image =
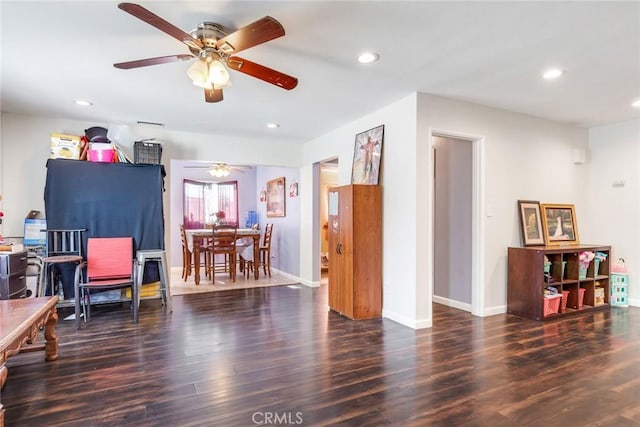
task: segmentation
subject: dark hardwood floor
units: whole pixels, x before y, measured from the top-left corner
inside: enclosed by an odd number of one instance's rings
[[[2,394],[7,426],[249,426],[253,425],[446,426],[640,426],[640,308],[614,309],[582,314],[543,323],[506,315],[478,318],[458,310],[434,304],[434,327],[416,331],[388,320],[351,321],[327,310],[327,287],[315,288],[281,286],[173,297],[174,313],[166,313],[156,300],[143,301],[138,326],[131,323],[129,310],[120,306],[95,309],[91,323],[78,332],[71,321],[59,320],[60,359],[45,363],[43,353],[24,353],[8,359],[9,377]]]

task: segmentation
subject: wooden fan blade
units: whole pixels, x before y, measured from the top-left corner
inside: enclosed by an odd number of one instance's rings
[[[222,101],[223,99],[223,90],[221,89],[206,89],[204,90],[205,94],[205,101],[209,103],[213,103]]]
[[[285,34],[283,26],[275,19],[269,16],[265,16],[259,20],[252,23],[222,38],[216,42],[216,47],[228,55],[239,52],[282,36]]]
[[[191,47],[196,47],[203,48],[202,42],[183,31],[167,21],[141,6],[133,3],[121,3],[117,6],[122,10],[155,27],[161,31],[186,44]]]
[[[189,60],[194,58],[194,55],[184,54],[177,54],[179,55],[174,55],[144,59],[125,62],[119,63],[114,64],[114,67],[121,69],[128,69],[148,66],[179,61]]]
[[[298,83],[297,78],[288,75],[242,58],[234,56],[229,58],[227,62],[228,67],[232,69],[259,79],[285,89],[290,90],[296,87]]]

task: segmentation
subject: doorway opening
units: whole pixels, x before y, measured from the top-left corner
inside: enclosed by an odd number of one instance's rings
[[[484,307],[484,283],[483,264],[484,228],[481,216],[483,201],[483,179],[484,139],[480,137],[465,135],[442,131],[430,131],[430,144],[432,164],[432,222],[433,247],[432,272],[428,275],[431,281],[432,301],[470,312],[474,315],[483,316]]]
[[[319,235],[320,249],[319,247],[320,263],[320,280],[322,286],[328,284],[328,271],[330,267],[330,253],[328,245],[328,189],[338,185],[338,180],[339,162],[337,157],[320,162],[319,181],[319,210],[318,215]]]

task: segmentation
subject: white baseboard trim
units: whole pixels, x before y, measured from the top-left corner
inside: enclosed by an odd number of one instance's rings
[[[497,306],[486,308],[483,311],[482,317],[485,317],[499,314],[503,314],[507,313],[507,306],[503,305],[504,306]]]
[[[277,269],[273,267],[270,269],[280,275],[309,287],[320,287],[321,283],[322,282],[313,282],[305,280],[299,277],[283,271]]]
[[[434,295],[433,296],[433,302],[448,306],[468,312],[472,314],[472,305],[470,304]],[[497,306],[485,308],[479,316],[480,317],[486,317],[499,314],[503,314],[507,312],[507,307],[503,305],[504,306]]]
[[[438,296],[433,294],[433,302],[465,311],[470,313],[472,310],[471,304],[465,303],[447,298]]]
[[[301,279],[297,280],[302,284],[308,287],[316,288],[321,286],[322,283],[318,281],[309,281]]]
[[[416,320],[408,318],[397,313],[382,309],[382,317],[391,320],[395,322],[413,329],[421,329],[428,328],[432,327],[432,319],[424,319]]]

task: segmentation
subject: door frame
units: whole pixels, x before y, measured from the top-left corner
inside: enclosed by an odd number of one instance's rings
[[[486,243],[485,222],[483,216],[485,209],[485,138],[479,135],[475,135],[442,129],[435,129],[429,128],[428,133],[429,170],[434,171],[435,161],[433,154],[434,147],[433,138],[435,136],[465,140],[471,142],[472,146],[472,204],[471,273],[471,314],[478,316],[485,316],[484,302],[486,289],[485,276],[485,253],[484,248]],[[429,227],[429,235],[434,236],[435,202],[434,186],[435,184],[434,173],[428,173],[428,187],[430,192]],[[435,252],[435,239],[431,241],[431,256],[427,266],[427,277],[429,292],[429,299],[432,303],[434,285],[433,278],[434,272],[433,259]]]

